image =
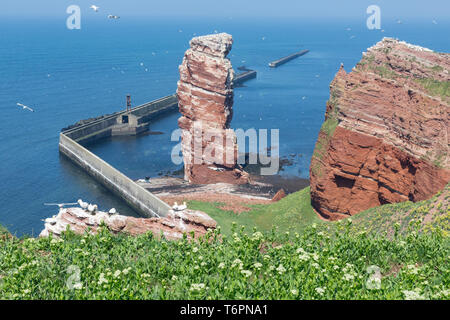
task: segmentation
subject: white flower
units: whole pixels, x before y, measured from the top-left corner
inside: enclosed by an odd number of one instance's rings
[[[193,291],[199,291],[205,288],[205,284],[201,283],[197,284],[193,283],[194,284],[191,284],[190,290]]]
[[[410,273],[413,274],[418,274],[419,270],[415,265],[408,265],[407,267]]]
[[[262,233],[258,231],[258,232],[253,233],[252,236],[251,240],[255,240],[253,241],[259,240],[263,238],[263,234]]]
[[[417,291],[413,291],[403,290],[402,293],[404,294],[405,300],[425,300],[426,298],[418,293],[417,290],[418,289],[414,289]]]
[[[199,260],[203,260],[203,256],[199,256],[198,259]]]
[[[103,273],[101,273],[100,276],[98,283],[100,285],[104,283],[108,283],[108,281],[109,280],[105,279],[105,274]]]
[[[335,265],[333,267],[334,270],[338,270],[339,268],[339,266]]]
[[[114,277],[117,278],[120,276],[121,272],[122,271],[118,270],[114,273]]]
[[[317,269],[319,269],[320,265],[319,267],[319,264],[314,262],[314,263],[311,264],[311,266]]]
[[[292,289],[291,292],[293,295],[297,295],[298,294],[298,290],[296,289]]]
[[[248,270],[241,270],[241,273],[245,275],[243,276],[250,277],[252,273],[252,272]]]
[[[73,288],[77,290],[81,290],[83,287],[82,283],[77,283],[73,285]]]
[[[260,269],[262,266],[262,264],[258,262],[256,262],[255,264],[254,262],[254,266],[256,269]]]
[[[223,262],[221,262],[218,266],[219,269],[224,269],[225,267],[225,263]]]
[[[313,252],[312,256],[315,261],[318,261],[319,257],[318,254],[314,253]]]
[[[280,275],[281,274],[284,273],[286,270],[281,263],[276,269]]]
[[[319,288],[315,288],[315,290],[318,294],[323,295],[324,291],[325,293],[325,288],[317,287]]]
[[[173,281],[177,280],[179,278],[175,275],[173,275],[172,278]]]
[[[30,290],[28,289],[26,289],[22,291],[24,292],[22,293],[26,294],[30,293]]]
[[[309,259],[309,255],[310,254],[307,253],[299,255],[299,260],[304,261],[308,261]]]
[[[131,269],[131,267],[127,267],[129,268],[126,268],[121,272],[125,275],[127,275]]]
[[[191,250],[195,253],[198,252],[199,249],[196,247],[195,247]]]
[[[240,269],[242,269],[243,265],[242,261],[239,259],[235,259],[232,264],[232,267],[239,266]]]
[[[344,273],[343,279],[349,281],[353,280],[355,278],[354,275],[346,273],[345,275]]]

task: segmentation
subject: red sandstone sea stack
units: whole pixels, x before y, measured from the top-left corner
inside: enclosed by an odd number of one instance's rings
[[[231,35],[224,33],[193,38],[190,42],[190,48],[186,52],[182,63],[179,67],[180,75],[177,91],[179,109],[182,115],[179,119],[179,126],[182,130],[182,150],[185,169],[185,179],[192,183],[205,184],[222,182],[236,184],[244,184],[249,182],[248,174],[237,164],[237,145],[234,131],[229,127],[232,117],[233,94],[232,83],[234,75],[230,60],[226,57],[231,49],[233,41]]]
[[[445,186],[450,181],[449,150],[450,97],[446,88],[450,79],[450,54],[434,52],[428,49],[391,39],[386,38],[367,50],[362,59],[350,73],[346,73],[342,66],[330,86],[330,98],[327,104],[325,121],[321,129],[312,159],[310,169],[312,206],[324,217],[333,220],[349,216],[369,208],[385,204],[406,201],[419,201],[430,197]]]

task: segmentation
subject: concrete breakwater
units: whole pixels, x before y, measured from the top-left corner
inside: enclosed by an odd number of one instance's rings
[[[137,134],[149,130],[149,122],[165,114],[178,110],[178,101],[175,94],[135,107],[128,111],[126,110],[109,115],[105,115],[94,119],[80,121],[74,125],[68,127],[62,130],[66,136],[79,143],[85,143],[94,141],[103,138],[118,135],[124,135]]]
[[[295,53],[285,57],[279,59],[269,63],[269,66],[275,68],[273,67],[277,67],[287,62],[292,60],[309,52],[309,50],[302,50],[302,51]]]
[[[139,185],[122,173],[81,145],[83,143],[115,135],[115,131],[128,127],[128,132],[134,130],[137,134],[142,126],[148,126],[148,122],[174,109],[177,109],[177,98],[175,94],[137,107],[129,110],[98,118],[83,124],[75,125],[60,133],[59,148],[60,152],[83,169],[97,181],[103,185],[109,190],[127,202],[131,207],[144,216],[149,217],[166,217],[171,207],[164,202]]]
[[[246,71],[239,74],[235,76],[235,77],[233,80],[233,87],[238,87],[242,85],[242,83],[246,81],[257,77],[257,72],[253,70],[247,69]]]

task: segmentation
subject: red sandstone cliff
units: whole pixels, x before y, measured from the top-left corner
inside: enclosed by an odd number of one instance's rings
[[[363,54],[363,58],[350,73],[346,73],[342,66],[330,86],[330,98],[327,104],[325,121],[321,129],[311,162],[310,173],[312,206],[324,217],[333,220],[352,215],[366,209],[388,203],[424,200],[443,188],[450,180],[449,142],[450,102],[448,87],[450,79],[450,54],[439,53],[392,39],[385,38]]]
[[[233,94],[232,83],[234,73],[230,61],[226,57],[232,46],[232,36],[224,33],[193,38],[190,42],[190,48],[186,52],[182,63],[179,67],[180,75],[177,91],[179,109],[182,115],[179,119],[179,126],[182,130],[182,150],[185,169],[185,178],[188,182],[203,184],[222,182],[237,184],[248,183],[248,176],[237,163],[237,146],[234,131],[229,128],[232,117]]]

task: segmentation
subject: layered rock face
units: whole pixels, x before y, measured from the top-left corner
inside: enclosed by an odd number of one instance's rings
[[[363,54],[363,58],[349,74],[341,67],[330,86],[330,98],[327,104],[325,121],[321,129],[311,162],[310,172],[312,205],[323,217],[333,220],[353,215],[366,209],[388,203],[407,201],[417,201],[429,198],[438,191],[444,188],[450,179],[449,143],[450,103],[448,88],[450,77],[450,54],[439,53],[392,39],[385,38]]]
[[[66,209],[61,209],[58,214],[45,220],[45,228],[40,234],[41,237],[52,235],[59,236],[65,231],[68,226],[73,231],[78,234],[83,234],[88,230],[92,233],[96,233],[102,222],[114,233],[126,233],[134,236],[148,232],[152,232],[156,238],[162,234],[166,239],[171,240],[181,239],[185,232],[189,238],[193,230],[195,238],[205,235],[208,229],[216,229],[216,222],[203,212],[190,210],[176,211],[170,211],[168,218],[138,218],[120,215],[111,215],[102,211],[92,214],[80,208],[68,208]]]
[[[223,33],[193,38],[190,42],[190,48],[185,53],[183,61],[179,67],[180,75],[177,91],[179,109],[182,115],[179,119],[179,126],[182,130],[182,150],[185,169],[185,179],[193,183],[204,184],[221,182],[237,184],[243,184],[248,182],[248,176],[237,163],[237,146],[234,131],[229,128],[232,117],[233,94],[232,83],[234,73],[230,61],[226,57],[231,49],[233,40],[230,34]]]

